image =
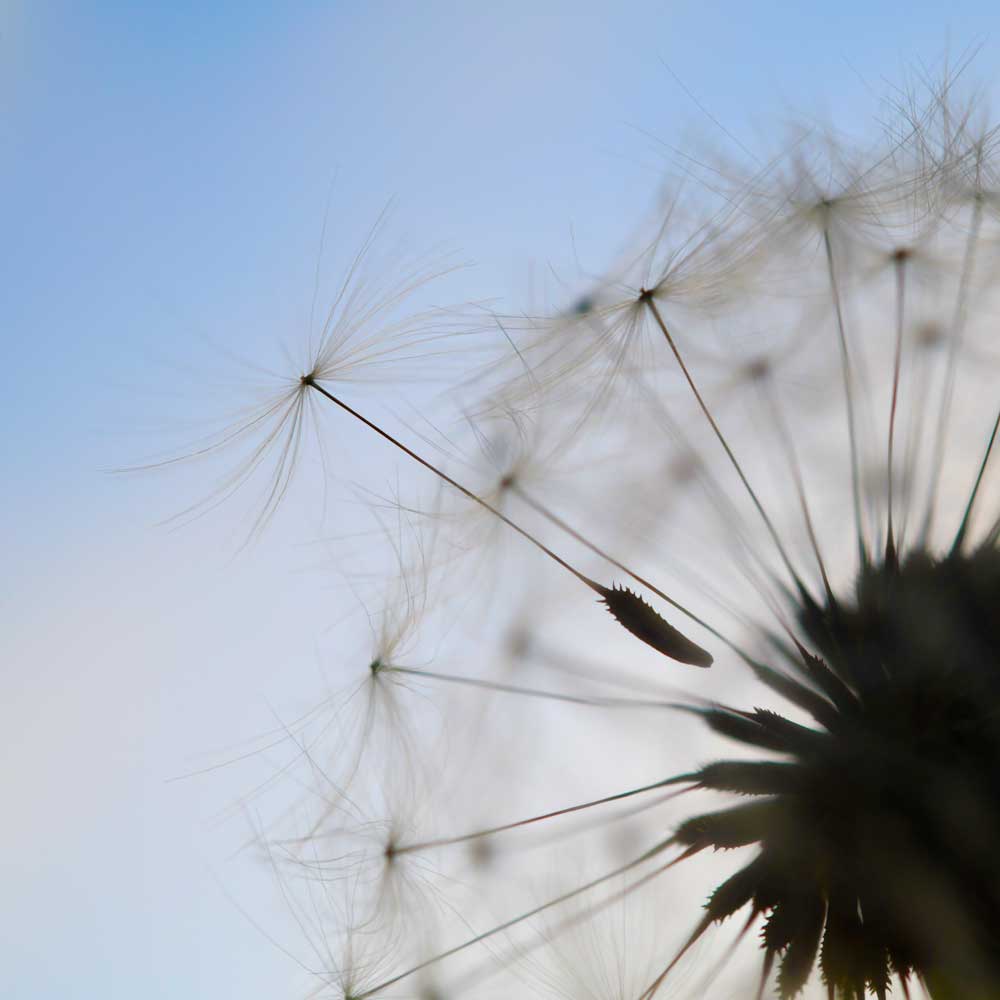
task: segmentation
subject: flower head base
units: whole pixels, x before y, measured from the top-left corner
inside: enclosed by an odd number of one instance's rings
[[[697,848],[757,847],[757,856],[713,893],[706,918],[720,920],[747,905],[768,917],[763,933],[765,972],[780,953],[779,992],[789,998],[802,988],[817,956],[828,990],[846,1000],[861,1000],[869,989],[884,998],[892,976],[921,976],[936,997],[989,998],[1000,988],[1000,958],[994,933],[1000,913],[1000,617],[1000,554],[989,544],[968,555],[957,552],[939,560],[917,553],[901,561],[863,567],[853,600],[800,607],[799,621],[817,655],[790,656],[786,666],[795,677],[792,695],[818,725],[804,726],[771,712],[714,712],[707,721],[746,746],[780,753],[780,760],[724,761],[704,769],[697,778],[702,787],[752,796],[752,802],[687,820],[676,833],[680,843]]]

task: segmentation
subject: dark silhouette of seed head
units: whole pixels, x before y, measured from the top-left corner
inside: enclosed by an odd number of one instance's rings
[[[971,554],[934,558],[917,551],[898,563],[869,564],[859,573],[854,599],[800,607],[799,622],[818,655],[805,653],[785,663],[788,692],[807,691],[816,701],[817,728],[801,725],[773,712],[712,709],[703,713],[711,728],[742,744],[781,754],[781,760],[719,761],[690,776],[700,787],[748,796],[748,802],[688,819],[676,832],[677,843],[696,849],[757,846],[757,856],[711,895],[703,928],[747,906],[766,917],[762,940],[766,972],[779,959],[778,992],[785,999],[800,992],[817,960],[831,998],[862,1000],[869,991],[884,999],[892,976],[921,978],[936,1000],[982,1000],[1000,995],[1000,851],[1000,553],[987,544]]]

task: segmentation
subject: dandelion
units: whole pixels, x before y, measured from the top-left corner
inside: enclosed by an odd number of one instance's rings
[[[329,971],[345,999],[504,995],[533,976],[546,995],[643,1000],[668,994],[794,997],[812,989],[838,1000],[921,992],[937,1000],[983,1000],[1000,995],[1000,663],[1000,515],[992,466],[1000,417],[991,358],[1000,245],[992,130],[956,99],[953,75],[918,104],[912,93],[893,101],[896,118],[879,144],[797,136],[786,156],[712,172],[687,206],[679,193],[657,221],[655,234],[601,285],[549,316],[498,317],[497,357],[463,387],[486,387],[442,439],[471,435],[473,449],[440,447],[418,430],[395,432],[340,390],[344,373],[439,345],[424,317],[369,335],[389,299],[341,293],[319,343],[279,404],[243,426],[254,465],[278,455],[264,510],[270,514],[287,491],[307,407],[323,407],[395,452],[410,470],[519,544],[503,567],[480,564],[457,585],[453,561],[422,548],[416,587],[401,558],[391,615],[378,627],[365,690],[392,694],[394,740],[367,740],[376,699],[347,699],[335,717],[342,752],[323,762],[309,746],[320,806],[284,859],[310,875],[349,888],[348,939],[390,929],[391,944],[360,979]],[[361,823],[354,797],[375,784],[402,779],[421,819],[362,823],[380,836],[375,877],[354,852],[317,853],[345,838],[344,813]],[[386,886],[385,874],[414,863],[433,873],[433,905]],[[399,721],[403,692],[439,709],[446,735]],[[469,543],[457,518],[427,518],[435,553]],[[530,601],[546,573],[566,585],[557,602]],[[626,910],[640,932],[616,938],[602,923]],[[440,625],[429,659],[417,659],[410,639]],[[613,967],[588,971],[601,947],[614,943]],[[706,904],[689,912],[681,902],[712,887]],[[585,590],[611,613],[598,619]],[[353,964],[326,952],[331,970]]]

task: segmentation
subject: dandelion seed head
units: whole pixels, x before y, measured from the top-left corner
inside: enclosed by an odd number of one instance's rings
[[[936,84],[924,104],[897,95],[898,118],[876,142],[803,128],[781,156],[709,170],[690,210],[672,195],[637,245],[586,290],[546,314],[498,316],[502,350],[461,392],[487,387],[473,407],[460,403],[458,425],[423,420],[405,444],[326,389],[359,365],[380,370],[401,344],[438,350],[405,319],[369,340],[368,324],[388,302],[379,283],[347,282],[300,377],[271,416],[286,435],[324,398],[438,480],[442,498],[435,517],[413,516],[448,553],[437,565],[389,531],[396,573],[371,621],[368,651],[350,664],[361,676],[334,709],[334,760],[316,769],[322,789],[306,834],[312,877],[348,887],[353,941],[377,930],[399,947],[364,981],[342,977],[345,996],[368,1000],[398,989],[472,996],[508,989],[538,949],[546,994],[600,1000],[703,994],[731,971],[746,995],[794,997],[822,981],[830,998],[854,1000],[918,986],[936,1000],[984,1000],[1000,989],[995,930],[1000,913],[1000,729],[998,496],[991,454],[997,429],[995,328],[1000,247],[992,131]],[[458,574],[452,553],[518,538],[505,565]],[[639,932],[615,939],[601,921],[631,911],[648,885],[658,890],[656,910],[626,921]],[[729,932],[730,952],[699,961],[706,976],[679,976],[693,952]],[[449,717],[459,739],[419,724],[408,699]],[[566,585],[543,602],[539,564]],[[443,637],[424,647],[417,632],[433,618]],[[597,596],[612,617],[585,619]],[[599,870],[572,880],[578,856]]]
[[[756,845],[759,854],[712,897],[717,920],[748,904],[768,917],[763,943],[769,959],[781,952],[780,995],[795,996],[817,956],[825,980],[847,997],[885,989],[892,976],[941,977],[940,968],[958,965],[969,984],[990,982],[996,974],[992,931],[970,929],[967,915],[998,905],[985,886],[994,883],[995,853],[973,827],[997,828],[994,761],[997,750],[993,617],[984,609],[995,606],[999,563],[993,547],[939,561],[917,553],[899,565],[870,566],[859,577],[854,601],[799,611],[806,633],[822,656],[788,664],[818,695],[817,728],[805,728],[776,714],[758,711],[717,720],[731,738],[781,754],[781,761],[716,764],[702,772],[701,785],[753,797],[751,803],[688,820],[676,834],[688,846],[726,848]],[[856,949],[863,938],[868,957],[862,961]]]

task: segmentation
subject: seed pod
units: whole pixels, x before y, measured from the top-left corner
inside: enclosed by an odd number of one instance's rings
[[[713,659],[712,655],[686,637],[671,625],[637,594],[624,587],[616,586],[609,588],[597,586],[602,600],[612,615],[624,628],[662,654],[680,662],[704,668],[711,666]]]

